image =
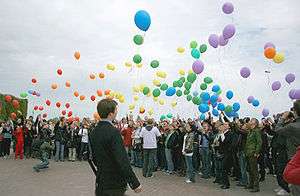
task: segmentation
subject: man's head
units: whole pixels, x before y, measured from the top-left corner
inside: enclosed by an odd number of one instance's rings
[[[203,129],[206,134],[210,129],[210,126],[208,122],[204,121],[203,120],[202,125]]]
[[[259,126],[259,122],[256,118],[252,118],[249,123],[250,123],[251,130],[252,129],[257,128]]]
[[[118,110],[117,111],[117,107],[118,103],[115,101],[111,99],[103,99],[98,103],[97,107],[97,111],[101,119],[108,119],[112,121],[113,120],[116,118]]]
[[[299,116],[300,118],[300,100],[296,100],[293,105],[293,108],[298,118]]]

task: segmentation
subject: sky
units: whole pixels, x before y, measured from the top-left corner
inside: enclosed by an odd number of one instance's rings
[[[205,64],[204,70],[198,77],[192,88],[191,92],[198,91],[204,77],[209,76],[213,78],[215,84],[221,85],[223,102],[227,104],[241,103],[240,116],[248,116],[261,117],[262,108],[268,108],[272,114],[287,110],[293,105],[288,96],[289,89],[300,87],[300,69],[298,60],[300,49],[300,0],[254,0],[250,1],[232,0],[235,9],[232,15],[227,15],[222,12],[222,5],[227,1],[217,0],[191,0],[187,1],[173,0],[91,0],[87,1],[71,0],[55,0],[49,1],[29,0],[23,1],[12,0],[1,2],[0,13],[0,93],[18,95],[31,89],[40,92],[41,97],[29,97],[29,114],[33,114],[33,107],[43,105],[45,110],[40,113],[47,113],[49,117],[57,117],[65,107],[58,109],[53,105],[59,100],[63,105],[69,101],[74,115],[82,117],[87,116],[91,117],[96,110],[97,101],[102,99],[98,97],[95,102],[90,101],[89,97],[96,94],[97,89],[110,89],[122,93],[127,100],[119,108],[119,118],[128,113],[128,105],[134,103],[132,87],[143,84],[153,89],[152,81],[156,78],[155,74],[158,70],[167,72],[167,78],[160,81],[170,84],[179,77],[178,69],[190,70],[194,60],[190,54],[189,43],[195,39],[199,44],[208,44],[208,38],[210,34],[221,34],[225,25],[234,24],[236,28],[236,33],[226,46],[215,49],[209,46],[207,51],[200,58]],[[165,100],[165,105],[160,105],[150,97],[145,97],[140,92],[134,113],[138,115],[139,107],[143,106],[148,112],[153,107],[155,117],[165,114],[179,115],[185,117],[197,117],[199,113],[198,108],[192,102],[188,102],[185,97],[166,97],[163,92],[161,98]],[[137,46],[132,42],[134,34],[145,34],[134,25],[134,15],[139,10],[145,10],[151,15],[151,25],[145,35],[143,46]],[[276,46],[276,50],[285,54],[285,61],[277,65],[263,56],[263,49],[265,42],[273,42]],[[143,68],[134,67],[131,70],[124,66],[125,61],[132,61],[133,54],[140,54],[143,59]],[[246,79],[241,78],[239,74],[240,69],[245,66],[251,68],[251,76]],[[250,94],[260,101],[260,107],[255,107],[247,103],[247,98]],[[284,79],[287,73],[293,73],[297,76],[295,82],[289,85]],[[88,79],[91,73],[97,74],[101,72],[105,73],[106,77],[103,81],[98,78],[94,80]],[[271,84],[278,79],[282,85],[280,90],[272,93]],[[75,90],[86,97],[86,101],[80,101],[72,95]],[[158,59],[161,65],[155,69],[149,67],[152,59]],[[234,93],[232,100],[227,100],[224,93],[231,89]],[[81,57],[78,62],[72,57],[75,51],[80,51]],[[106,70],[106,64],[113,64],[117,67],[115,71]],[[180,45],[186,49],[185,54],[179,54],[176,50]],[[64,71],[62,77],[55,74],[58,67]],[[45,102],[46,98],[52,101],[52,107],[46,107]],[[51,83],[57,83],[59,87],[55,91],[51,89]],[[67,80],[71,82],[71,88],[65,88],[64,84]],[[31,78],[36,78],[38,83],[33,86],[31,82]],[[177,106],[173,108],[170,103],[177,100]],[[264,70],[270,70],[270,74],[266,75]]]

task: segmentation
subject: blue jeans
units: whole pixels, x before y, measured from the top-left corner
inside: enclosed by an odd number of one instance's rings
[[[132,151],[133,153],[133,162],[134,166],[141,168],[142,168],[143,163],[142,156],[142,152],[132,150],[134,151]]]
[[[167,164],[167,169],[169,172],[173,172],[174,170],[174,162],[173,164],[171,149],[165,148],[165,153]]]
[[[55,161],[62,160],[60,161],[64,161],[64,144],[63,144],[58,141],[56,141],[55,144],[56,148]]]
[[[222,159],[218,158],[217,157],[215,153],[214,155],[215,169],[215,173],[216,181],[218,182],[222,182],[222,171],[223,173],[222,169],[222,165],[223,167],[222,163]]]
[[[33,167],[36,167],[34,168],[41,169],[48,168],[49,163],[48,158],[49,154],[47,152],[43,152],[41,156],[41,162]]]
[[[194,182],[195,180],[195,174],[193,166],[193,161],[192,156],[185,156],[185,158],[187,170],[186,169],[187,179],[188,179]]]
[[[247,163],[245,153],[241,151],[241,152],[238,153],[239,162],[241,173],[240,184],[245,185],[249,184],[248,183],[247,168]]]
[[[203,172],[203,177],[210,177],[211,167],[210,153],[210,149],[207,147],[201,147],[200,150],[201,150],[202,160],[203,169],[202,174]]]
[[[157,149],[144,149],[143,151],[144,155],[143,172],[143,176],[146,177],[151,177],[152,175],[153,169],[154,171],[154,160],[156,153]]]

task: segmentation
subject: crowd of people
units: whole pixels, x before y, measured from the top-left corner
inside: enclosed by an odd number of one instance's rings
[[[278,185],[277,195],[300,194],[300,150],[296,151],[300,144],[300,101],[296,101],[293,108],[289,111],[259,120],[255,118],[235,118],[231,121],[222,112],[218,119],[214,119],[210,114],[206,120],[194,119],[182,119],[178,118],[166,119],[156,122],[151,118],[139,118],[135,119],[130,115],[118,122],[114,120],[113,125],[119,129],[122,136],[124,146],[128,154],[128,158],[133,166],[142,168],[144,178],[154,178],[154,172],[161,171],[168,175],[176,175],[185,177],[185,183],[195,183],[197,173],[204,179],[214,178],[213,183],[219,184],[222,189],[229,189],[232,181],[236,181],[236,186],[244,187],[251,192],[260,192],[259,183],[266,180],[266,173],[276,176]],[[48,159],[52,158],[56,161],[80,161],[88,159],[89,143],[89,134],[97,124],[96,120],[85,118],[81,121],[69,121],[63,117],[56,120],[44,120],[39,115],[35,121],[30,117],[26,119],[9,120],[1,123],[0,132],[0,154],[5,160],[9,157],[12,145],[15,159],[32,158],[40,158],[41,162],[33,167],[35,171],[48,167],[49,163]]]

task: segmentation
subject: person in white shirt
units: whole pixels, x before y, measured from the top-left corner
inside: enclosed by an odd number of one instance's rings
[[[195,173],[194,171],[192,158],[193,154],[193,150],[194,134],[191,130],[192,130],[189,124],[188,123],[183,125],[186,132],[185,136],[184,137],[183,147],[182,152],[185,158],[187,168],[186,175],[186,183],[196,182],[195,181]]]
[[[146,123],[147,124],[146,127],[143,127],[140,133],[140,136],[143,140],[143,151],[144,157],[143,172],[143,176],[147,178],[148,177],[153,177],[153,175],[152,173],[154,169],[153,167],[154,165],[154,161],[157,149],[157,137],[160,137],[161,135],[158,129],[158,128],[153,126],[154,122],[153,119],[148,119]]]
[[[82,137],[81,140],[80,152],[79,156],[79,160],[81,161],[83,157],[83,153],[87,151],[88,151],[88,124],[85,122],[83,122],[83,127],[79,130],[79,134],[77,135],[80,135]]]

